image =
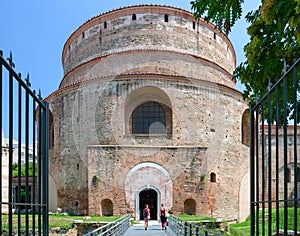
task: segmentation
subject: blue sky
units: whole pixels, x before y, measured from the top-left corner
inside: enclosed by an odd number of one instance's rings
[[[57,89],[63,76],[63,72],[61,62],[62,51],[64,44],[73,31],[89,19],[104,12],[121,7],[140,4],[155,4],[176,6],[190,11],[190,0],[131,0],[123,1],[111,0],[107,1],[93,0],[82,1],[76,0],[55,0],[47,1],[29,0],[25,1],[15,0],[10,0],[1,2],[0,23],[0,48],[4,53],[5,58],[9,56],[10,51],[12,51],[16,71],[22,73],[23,79],[29,72],[32,88],[36,90],[41,90],[43,97],[46,97]],[[237,65],[244,60],[243,47],[249,40],[246,30],[247,25],[243,19],[237,22],[229,36],[235,49],[237,57]],[[257,8],[260,2],[259,0],[246,0],[244,6],[244,13]],[[241,90],[240,86],[236,87]]]

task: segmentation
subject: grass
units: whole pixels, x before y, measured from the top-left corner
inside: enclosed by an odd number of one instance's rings
[[[250,217],[249,217],[243,222],[237,223],[229,225],[230,231],[230,235],[235,236],[246,236],[250,235]],[[197,215],[192,215],[182,214],[183,215],[178,215],[179,218],[185,221],[194,222],[198,222],[202,220],[214,220],[216,219]],[[259,230],[260,234],[262,231],[263,221],[263,217],[264,219],[264,227],[265,235],[268,235],[268,218],[266,214],[268,214],[268,209],[266,209],[264,215],[265,213],[265,217],[264,218],[263,215],[262,211],[259,211]],[[293,230],[294,226],[294,208],[288,208],[288,225],[287,223],[288,230]],[[284,229],[284,209],[280,207],[279,212],[279,229]],[[272,225],[271,234],[275,232],[276,230],[276,209],[272,209],[271,213],[272,215]],[[298,226],[297,230],[300,231],[300,223],[298,223],[297,228]],[[223,222],[223,224],[227,224],[227,222]],[[299,208],[298,213],[299,215],[300,210]],[[212,230],[214,230],[213,227]]]
[[[121,217],[119,216],[91,216],[87,219],[83,219],[83,216],[72,216],[60,214],[56,214],[52,215],[49,215],[49,228],[58,228],[71,229],[73,226],[74,220],[83,220],[83,222],[112,222]],[[8,228],[8,216],[6,215],[2,215],[2,229],[7,230]],[[14,213],[13,218],[13,229],[16,230],[18,226],[18,215]],[[25,229],[26,220],[25,215],[20,215],[21,219],[21,230]],[[33,227],[32,226],[32,219],[33,221],[32,215],[29,215],[28,220],[29,224],[29,228]],[[36,214],[35,219],[35,223],[37,227],[38,220],[38,217]]]
[[[179,217],[181,219],[185,221],[189,221],[194,222],[204,220],[216,220],[215,218],[211,218],[206,216],[194,215],[185,214],[181,214],[176,216]]]

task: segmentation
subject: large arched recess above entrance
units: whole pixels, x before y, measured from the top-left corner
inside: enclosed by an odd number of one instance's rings
[[[164,111],[165,117],[165,135],[172,135],[172,107],[170,99],[168,95],[161,89],[157,87],[151,86],[144,86],[130,93],[127,98],[125,104],[124,122],[125,126],[125,133],[131,135],[132,133],[132,115],[136,108],[142,105],[147,103],[152,102],[159,105]]]
[[[125,180],[125,190],[126,202],[130,208],[134,209],[136,219],[139,219],[140,215],[139,196],[140,192],[151,189],[154,189],[157,193],[157,200],[158,208],[161,203],[164,203],[169,210],[172,206],[172,190],[173,188],[172,179],[168,171],[163,167],[155,163],[149,162],[145,162],[137,165],[132,168],[128,173]]]

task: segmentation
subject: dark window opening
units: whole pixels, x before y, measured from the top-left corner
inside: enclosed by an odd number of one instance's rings
[[[104,29],[108,28],[107,27],[107,22],[105,20],[104,25]]]
[[[214,31],[213,37],[216,41],[216,33]]]
[[[135,109],[132,114],[132,133],[135,134],[165,134],[166,132],[166,117],[165,112],[161,105],[159,103],[155,102],[146,102]]]
[[[287,182],[291,182],[291,169],[289,168],[287,168]]]
[[[101,205],[102,213],[103,216],[113,216],[113,205],[112,201],[108,199],[105,199],[101,201]]]
[[[134,14],[132,15],[132,19],[134,22],[137,18],[136,19],[136,14]]]
[[[196,23],[197,22],[193,21],[193,29],[197,28],[196,27]]]
[[[188,214],[189,215],[195,215],[196,213],[196,201],[193,199],[187,199],[184,203],[184,213]]]
[[[212,172],[210,176],[210,182],[216,182],[216,174]]]
[[[165,14],[164,19],[165,22],[169,22],[169,18],[167,14]]]
[[[86,38],[85,37],[85,32],[82,32],[82,39]]]
[[[291,182],[291,169],[289,168],[287,168],[287,182]]]

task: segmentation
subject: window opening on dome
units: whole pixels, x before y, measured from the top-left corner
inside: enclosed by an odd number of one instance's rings
[[[104,29],[108,28],[107,27],[107,22],[105,20],[104,25]]]
[[[136,19],[136,14],[132,14],[132,19],[134,22],[137,18]]]
[[[193,21],[193,29],[197,28],[196,27],[196,23],[197,22]]]
[[[210,175],[210,182],[216,182],[216,175],[213,171]]]
[[[164,19],[165,22],[169,22],[169,18],[167,14],[165,14]]]
[[[139,106],[133,111],[132,116],[132,133],[135,134],[165,134],[166,132],[165,125],[166,127],[166,117],[165,112],[161,105],[159,103],[151,101],[152,102],[147,102]]]
[[[214,31],[213,37],[216,41],[216,33]]]
[[[85,32],[82,32],[82,39],[86,38],[85,37]]]

